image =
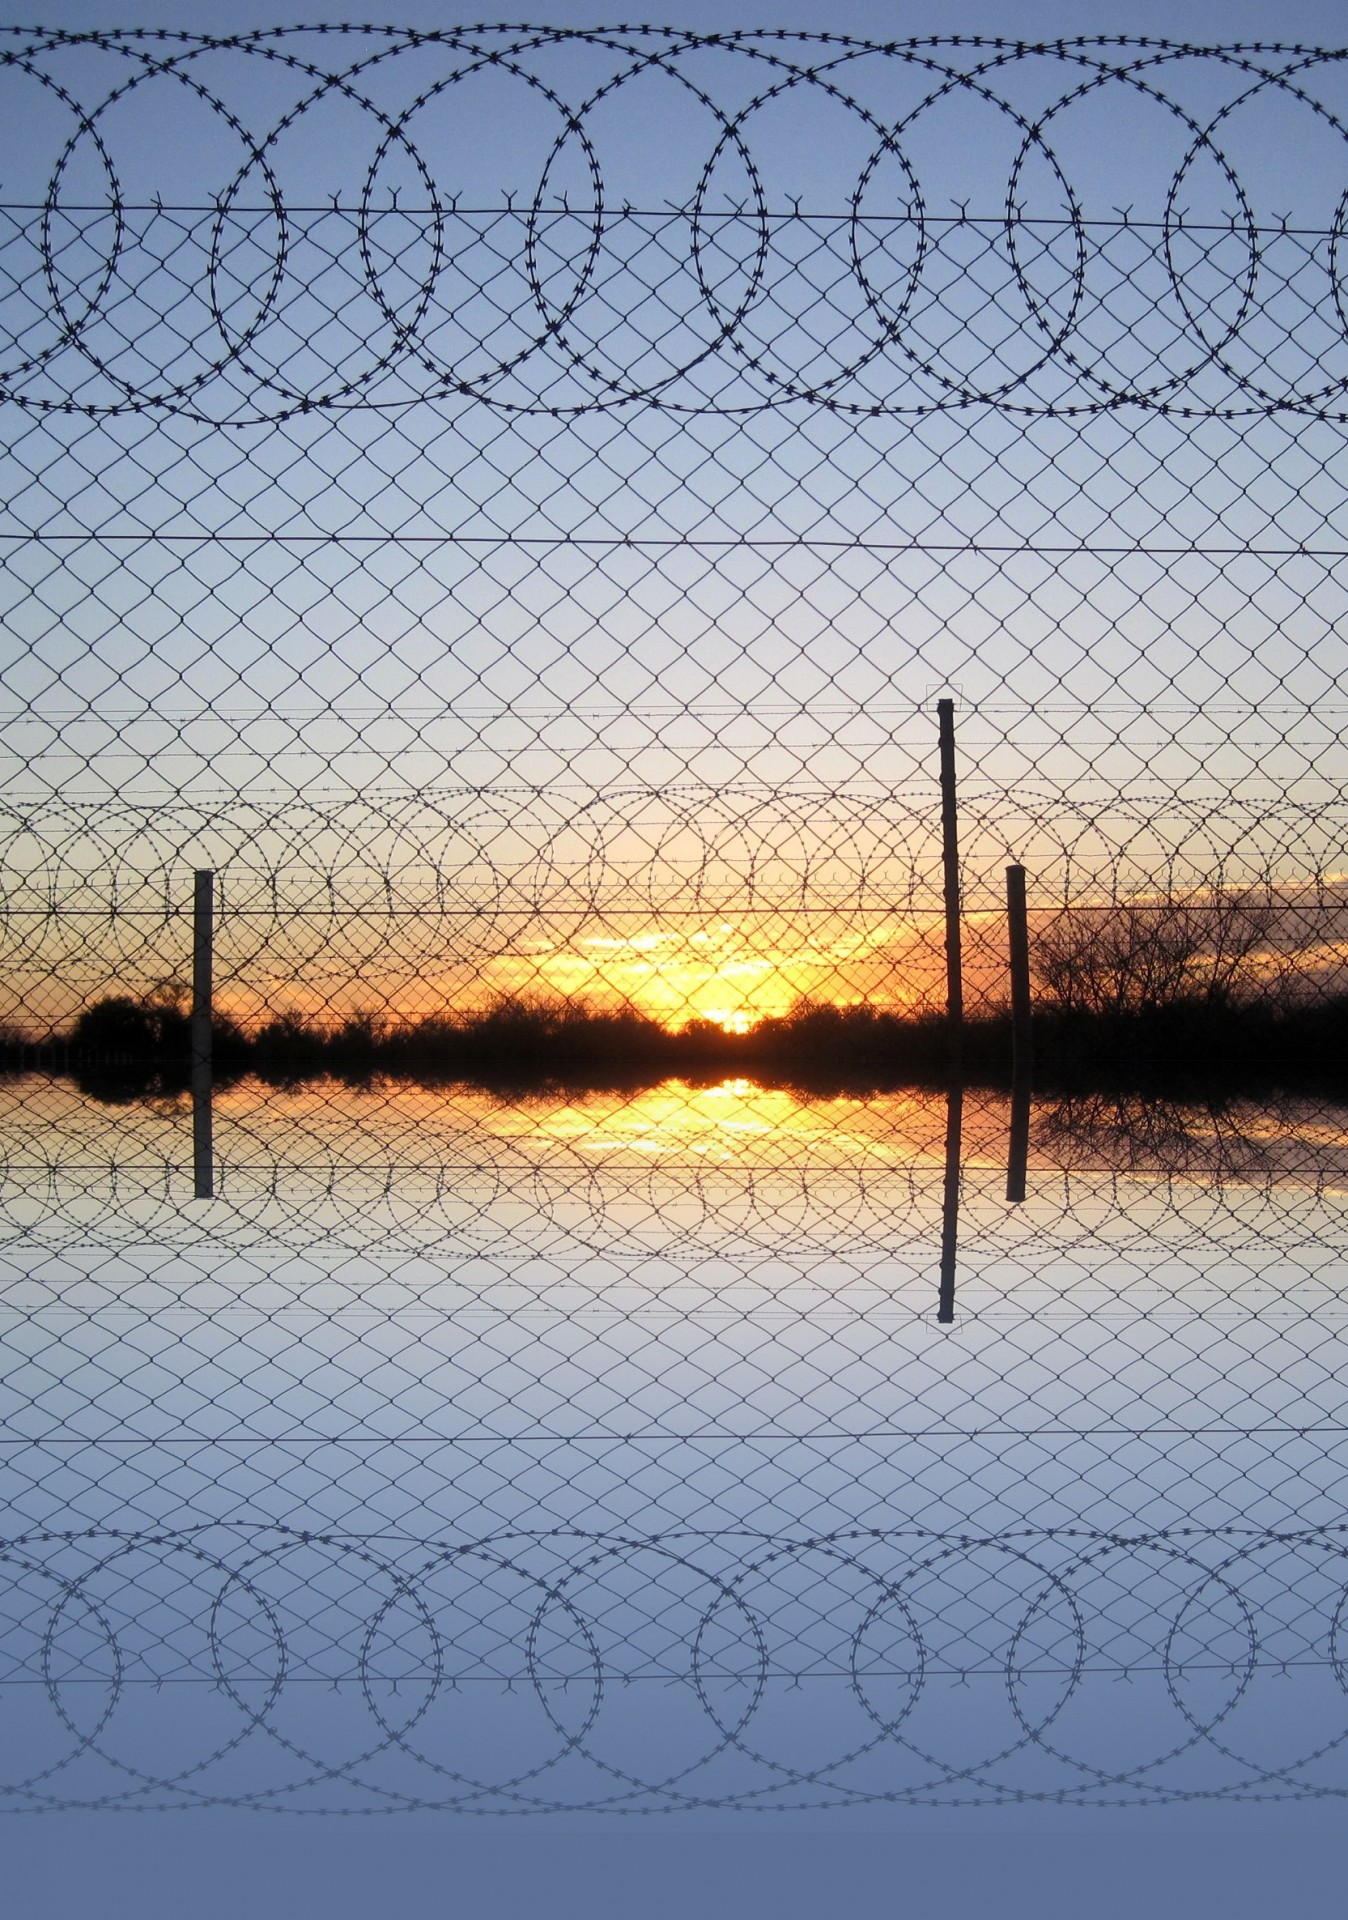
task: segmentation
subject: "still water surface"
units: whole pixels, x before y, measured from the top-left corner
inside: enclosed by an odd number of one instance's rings
[[[953,1217],[941,1092],[813,1099],[743,1083],[517,1101],[461,1089],[234,1086],[215,1101],[216,1198],[191,1199],[191,1114],[184,1104],[110,1106],[36,1075],[0,1087],[0,1413],[10,1541],[0,1663],[13,1708],[0,1759],[10,1803],[412,1808],[526,1818],[561,1809],[681,1810],[959,1805],[1336,1804],[1347,1787],[1344,1258],[1348,1237],[1348,1113],[1304,1100],[1213,1109],[1094,1097],[1036,1102],[1025,1204],[1006,1203],[1007,1104],[967,1091]],[[943,1236],[957,1272],[954,1321],[936,1318]]]

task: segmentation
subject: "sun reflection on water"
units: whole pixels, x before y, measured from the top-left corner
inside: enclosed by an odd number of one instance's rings
[[[216,1089],[215,1152],[224,1171],[260,1163],[396,1177],[437,1166],[569,1168],[583,1179],[587,1168],[655,1167],[800,1174],[937,1171],[946,1159],[947,1101],[941,1087],[825,1095],[730,1076],[708,1085],[673,1079],[638,1090],[513,1092],[460,1085],[425,1086],[379,1079],[358,1087],[325,1078],[281,1087],[250,1078]],[[1035,1100],[1029,1163],[1032,1172],[1075,1179],[1122,1173],[1134,1181],[1313,1181],[1325,1191],[1348,1189],[1348,1131],[1342,1109],[1312,1102],[1245,1103],[1224,1113],[1098,1096]],[[185,1097],[104,1103],[68,1080],[27,1076],[0,1083],[0,1152],[12,1180],[43,1166],[190,1165],[191,1106]],[[964,1099],[959,1153],[965,1174],[978,1177],[1006,1168],[1010,1114],[1005,1094],[970,1089]]]

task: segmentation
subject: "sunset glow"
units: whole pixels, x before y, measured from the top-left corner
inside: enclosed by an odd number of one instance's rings
[[[944,986],[938,928],[883,919],[863,933],[815,914],[809,926],[671,922],[630,934],[612,931],[602,919],[566,941],[523,943],[468,967],[423,967],[409,977],[372,965],[337,1003],[329,990],[310,991],[297,968],[284,1001],[311,1015],[373,1006],[385,1008],[392,1017],[416,1018],[444,1008],[474,1012],[501,996],[541,997],[605,1007],[625,1004],[673,1029],[700,1018],[741,1033],[765,1018],[780,1017],[804,999],[844,1005],[867,1003],[907,1012],[937,1003]],[[221,982],[221,1001],[237,1019],[253,1022],[283,1001],[281,987],[247,991],[252,982],[230,982],[226,973]]]

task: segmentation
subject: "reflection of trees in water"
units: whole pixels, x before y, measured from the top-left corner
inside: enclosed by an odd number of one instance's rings
[[[1328,1174],[1348,1166],[1348,1110],[1278,1095],[1259,1102],[1182,1101],[1119,1091],[1096,1091],[1057,1097],[1036,1110],[1033,1141],[1042,1159],[1065,1172],[1089,1170],[1237,1178],[1281,1175],[1296,1168]],[[1328,1133],[1330,1138],[1307,1138]]]
[[[3,1219],[24,1237],[120,1242],[154,1232],[177,1246],[227,1234],[233,1244],[344,1247],[415,1256],[434,1244],[700,1258],[714,1249],[738,1260],[826,1254],[922,1262],[941,1238],[942,1189],[976,1230],[962,1260],[1012,1226],[1000,1192],[1010,1144],[1011,1107],[1003,1095],[967,1090],[952,1144],[946,1094],[932,1089],[830,1098],[737,1080],[706,1088],[675,1082],[640,1093],[509,1095],[456,1086],[434,1090],[377,1081],[358,1090],[328,1079],[278,1088],[253,1079],[219,1091],[215,1148],[219,1187],[210,1216],[183,1205],[191,1169],[191,1106],[183,1095],[138,1099],[110,1109],[64,1080],[29,1078],[5,1089]],[[1181,1221],[1197,1206],[1199,1189],[1239,1188],[1267,1214],[1268,1231],[1326,1233],[1306,1211],[1348,1184],[1348,1108],[1287,1097],[1267,1102],[1175,1101],[1111,1091],[1045,1099],[1034,1108],[1028,1199],[1037,1217],[1072,1214],[1061,1182],[1070,1175],[1100,1175],[1117,1182],[1109,1210],[1119,1217],[1158,1205],[1157,1179],[1172,1183],[1166,1209]]]

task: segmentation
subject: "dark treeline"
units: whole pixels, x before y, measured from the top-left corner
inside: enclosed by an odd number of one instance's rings
[[[429,1085],[460,1083],[505,1091],[633,1089],[673,1078],[704,1084],[735,1076],[820,1094],[937,1083],[949,1072],[950,1046],[943,1016],[806,1002],[737,1034],[702,1019],[671,1029],[629,1007],[608,1010],[580,1003],[505,997],[483,1012],[435,1014],[409,1025],[360,1014],[333,1028],[287,1013],[248,1033],[224,1018],[214,1024],[213,1078],[224,1085],[250,1074],[282,1086],[329,1076],[355,1086],[384,1078]],[[1343,1091],[1348,1085],[1348,994],[1318,999],[1262,1002],[1204,997],[1143,1006],[1098,1008],[1053,1002],[1037,1007],[1034,1020],[1034,1078],[1041,1087],[1216,1087],[1233,1093],[1281,1087]],[[68,1071],[89,1091],[111,1099],[181,1091],[191,1078],[190,1023],[181,1004],[152,995],[142,1000],[116,995],[93,1004],[68,1030],[42,1045],[0,1036],[0,1070]],[[963,1072],[972,1083],[997,1086],[1011,1077],[1011,1028],[1008,1014],[996,1010],[970,1020],[963,1033]]]

